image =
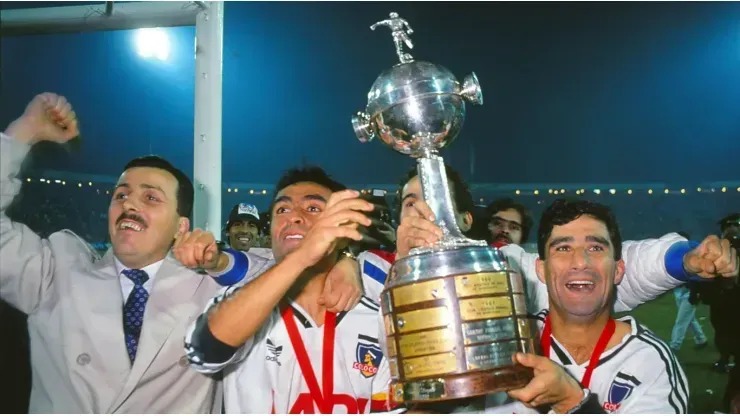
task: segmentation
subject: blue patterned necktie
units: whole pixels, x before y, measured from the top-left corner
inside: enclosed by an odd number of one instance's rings
[[[144,270],[128,269],[121,272],[134,283],[134,287],[129,296],[124,306],[124,315],[123,319],[125,340],[126,346],[132,364],[135,358],[142,326],[145,308],[149,295],[143,285],[150,278]]]

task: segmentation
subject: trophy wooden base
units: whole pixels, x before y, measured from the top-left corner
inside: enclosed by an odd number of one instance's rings
[[[412,404],[417,403],[428,403],[475,397],[524,387],[533,378],[533,370],[519,365],[513,365],[496,369],[456,375],[452,375],[429,379],[395,383],[391,384],[391,389],[394,401]]]

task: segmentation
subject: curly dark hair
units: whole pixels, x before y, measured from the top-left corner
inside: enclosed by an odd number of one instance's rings
[[[538,251],[541,259],[545,259],[547,242],[551,235],[554,226],[567,224],[584,215],[588,215],[605,224],[608,231],[610,240],[614,249],[614,260],[621,260],[622,240],[615,216],[609,207],[605,205],[584,200],[564,199],[557,199],[544,211],[541,217],[537,235]]]

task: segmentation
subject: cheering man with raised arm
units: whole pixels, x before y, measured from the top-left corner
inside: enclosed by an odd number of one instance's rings
[[[338,262],[341,250],[349,240],[360,241],[359,224],[369,226],[370,219],[363,213],[373,210],[372,204],[359,198],[357,192],[345,189],[316,167],[287,172],[277,185],[271,209],[271,227],[272,247],[276,265],[250,282],[226,288],[196,321],[185,340],[186,350],[194,369],[206,373],[225,372],[225,411],[232,413],[367,413],[388,408],[387,391],[390,375],[387,361],[379,347],[378,304],[367,298],[362,298],[357,306],[345,313],[335,314],[327,311],[320,300],[328,271]],[[187,266],[215,268],[219,258],[212,234],[198,232],[176,243],[175,255]],[[241,257],[235,256],[230,260],[238,262]]]

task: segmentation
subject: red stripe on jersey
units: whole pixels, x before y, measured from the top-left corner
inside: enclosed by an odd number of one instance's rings
[[[396,253],[394,251],[393,253],[381,250],[373,249],[369,250],[369,252],[370,252],[381,258],[392,265],[395,261],[396,257]]]

